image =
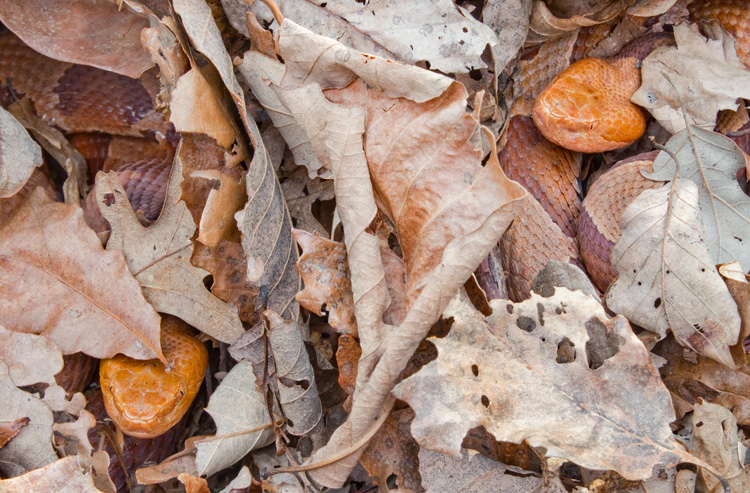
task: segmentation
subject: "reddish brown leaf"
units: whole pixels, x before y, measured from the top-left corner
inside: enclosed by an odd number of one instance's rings
[[[29,424],[30,420],[27,416],[22,418],[19,418],[12,421],[0,421],[0,449],[20,432],[23,427]]]

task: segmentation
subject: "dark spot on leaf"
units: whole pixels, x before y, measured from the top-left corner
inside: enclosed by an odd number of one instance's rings
[[[654,308],[657,308],[657,310],[660,306],[662,301],[660,297],[656,299],[654,303]]]
[[[513,304],[509,303],[506,305],[506,309],[509,314],[512,314],[514,310],[514,308]]]
[[[475,377],[478,377],[479,373],[478,366],[475,364],[474,363],[471,367],[472,372]]]
[[[517,320],[516,325],[522,330],[528,332],[532,332],[536,327],[536,322],[532,319],[528,317],[524,316],[520,316]]]
[[[108,207],[109,207],[115,203],[115,197],[113,193],[108,193],[103,195],[103,203]]]
[[[490,404],[490,402],[487,396],[484,395],[481,397],[481,401],[485,408],[488,408]]]
[[[544,316],[543,318],[544,312],[544,307],[541,303],[537,303],[537,310],[539,322],[541,326],[544,326]]]
[[[574,343],[565,336],[558,344],[557,351],[557,355],[556,362],[559,364],[565,364],[570,363],[575,361],[576,357],[576,352]]]
[[[589,339],[586,343],[587,362],[590,369],[595,370],[602,366],[606,360],[616,355],[621,345],[625,342],[623,338],[611,331],[608,331],[607,327],[602,321],[595,317],[591,317],[585,324]]]

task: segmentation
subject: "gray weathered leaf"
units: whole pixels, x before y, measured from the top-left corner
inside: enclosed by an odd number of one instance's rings
[[[22,188],[31,175],[35,168],[42,165],[41,149],[37,143],[33,141],[21,124],[9,113],[4,109],[0,107],[0,198],[8,197],[13,195]]]

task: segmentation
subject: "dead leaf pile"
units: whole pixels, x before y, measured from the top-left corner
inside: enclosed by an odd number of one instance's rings
[[[686,491],[745,491],[750,485],[746,461],[750,420],[750,371],[743,343],[750,334],[750,204],[747,180],[750,159],[737,146],[750,130],[746,88],[750,73],[737,56],[734,38],[717,24],[696,26],[682,2],[450,1],[343,1],[63,0],[59,16],[40,0],[0,8],[0,271],[0,491],[285,491]],[[581,172],[571,204],[614,162],[656,147],[662,149],[645,178],[665,185],[642,192],[625,209],[610,261],[620,276],[601,294],[575,264],[578,208],[558,242],[540,230],[552,221],[523,185],[506,177],[498,153],[523,154],[508,135],[506,115],[527,118],[535,97],[548,81],[582,53],[614,53],[637,35],[674,31],[677,46],[657,48],[643,63],[643,85],[632,99],[655,118],[646,137],[632,147],[604,155],[567,157]],[[95,358],[162,359],[159,318],[166,313],[190,324],[212,354],[202,390],[184,419],[161,437],[127,438],[105,414]],[[110,95],[92,90],[81,73],[107,81],[137,86],[141,98],[124,110]],[[510,226],[537,238],[541,253],[531,262],[498,247]],[[529,292],[508,294],[506,271],[540,270]],[[165,197],[159,217],[146,219],[144,201]],[[34,66],[18,72],[25,59],[44,67],[45,77],[35,80]],[[110,230],[97,234],[85,221],[101,217]],[[148,167],[160,165],[165,179],[144,180]],[[540,160],[555,147],[542,142],[529,160]],[[36,52],[24,57],[4,52],[24,45]],[[544,188],[546,205],[562,193]],[[107,110],[81,112],[101,102]]]

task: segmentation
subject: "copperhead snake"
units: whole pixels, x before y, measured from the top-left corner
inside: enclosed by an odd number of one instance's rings
[[[579,178],[581,159],[578,152],[599,152],[628,146],[645,131],[645,119],[641,109],[629,106],[629,97],[639,84],[638,62],[642,57],[636,44],[611,60],[584,58],[571,66],[569,72],[559,75],[541,95],[535,94],[536,104],[530,114],[514,114],[507,125],[500,161],[507,175],[525,185],[534,199],[525,213],[517,219],[501,241],[502,258],[509,275],[509,291],[512,299],[523,299],[528,292],[531,280],[547,261],[560,256],[587,269],[595,284],[603,291],[616,274],[609,263],[609,252],[619,237],[619,215],[630,200],[651,184],[636,179],[639,167],[648,165],[654,154],[635,157],[621,163],[599,179],[582,202]],[[10,80],[16,94],[30,99],[38,115],[66,132],[72,144],[86,157],[90,171],[116,169],[135,210],[141,211],[144,222],[155,220],[161,210],[169,168],[174,154],[169,125],[154,108],[153,100],[158,84],[147,74],[140,82],[93,68],[56,61],[35,53],[8,31],[0,35],[0,52],[13,54],[0,57],[0,81]],[[204,349],[176,319],[164,319],[162,337],[163,352],[176,369],[170,374],[156,362],[135,362],[118,357],[102,362],[100,379],[108,413],[128,435],[147,437],[162,434],[180,420],[198,389],[208,360]],[[701,0],[691,5],[692,18],[717,18],[738,40],[737,49],[745,64],[750,63],[750,13],[745,2],[738,0]],[[56,190],[44,172],[37,172],[24,191],[0,203],[0,211],[7,215],[32,187],[43,186],[54,199]],[[89,224],[98,232],[107,228],[90,194],[84,207]],[[7,106],[15,101],[9,87],[0,84],[0,104]],[[581,83],[579,92],[554,87],[556,80]],[[573,53],[572,58],[580,58],[588,52],[585,40]],[[170,388],[169,392],[153,392],[153,387]],[[561,236],[546,233],[558,227]],[[600,96],[597,88],[606,90],[609,94]],[[668,41],[668,34],[657,38]]]

